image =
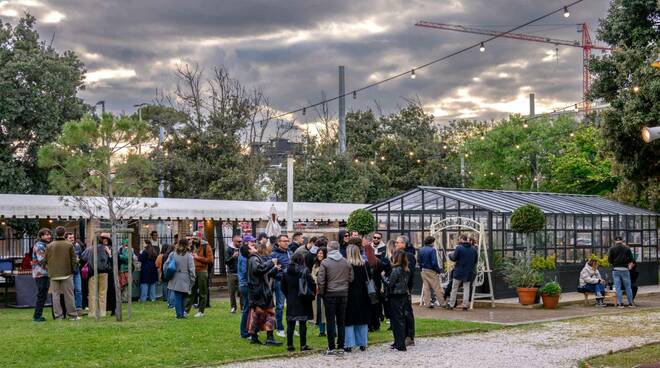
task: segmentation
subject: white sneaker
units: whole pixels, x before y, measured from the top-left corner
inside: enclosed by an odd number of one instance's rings
[[[204,313],[200,312],[198,312],[193,316],[197,318],[205,316],[204,315]]]
[[[277,330],[276,335],[280,337],[286,337],[285,331],[283,330]]]
[[[294,336],[300,336],[298,331],[294,330]]]

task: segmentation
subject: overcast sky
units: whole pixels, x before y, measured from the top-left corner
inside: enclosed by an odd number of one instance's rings
[[[50,39],[55,32],[54,46],[58,51],[75,50],[87,67],[87,86],[82,96],[88,104],[105,99],[107,110],[115,112],[134,112],[134,104],[153,101],[157,91],[171,92],[175,85],[174,71],[177,64],[196,62],[207,70],[222,64],[247,87],[261,87],[276,109],[286,111],[317,101],[323,90],[329,97],[337,94],[337,65],[345,65],[348,91],[432,60],[487,37],[478,35],[414,27],[414,23],[419,20],[468,25],[499,30],[522,23],[564,5],[569,1],[509,0],[357,0],[218,1],[204,0],[111,0],[0,0],[0,20],[13,23],[26,9],[36,16],[42,39]],[[579,101],[582,97],[582,49],[560,47],[557,61],[554,45],[502,39],[487,44],[485,53],[474,50],[417,72],[417,79],[402,78],[360,93],[357,99],[347,98],[347,110],[373,107],[376,100],[386,114],[405,104],[405,98],[416,98],[440,121],[462,118],[490,119],[528,111],[528,93],[536,93],[537,113]],[[559,13],[519,32],[579,41],[576,24],[587,21],[594,40],[599,18],[605,17],[609,1],[587,0],[570,9],[571,17],[565,18]],[[312,114],[295,118],[304,123]]]

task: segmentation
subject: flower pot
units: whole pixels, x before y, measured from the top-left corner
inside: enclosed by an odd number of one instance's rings
[[[556,309],[560,298],[560,294],[554,295],[542,294],[542,298],[543,304],[544,309]]]
[[[523,305],[531,305],[535,303],[535,299],[538,289],[539,288],[516,288],[517,291],[519,299],[519,303]]]

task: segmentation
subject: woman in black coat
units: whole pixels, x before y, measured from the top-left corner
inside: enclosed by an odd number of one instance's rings
[[[360,250],[357,245],[351,244],[347,247],[347,259],[353,269],[353,281],[349,283],[345,328],[345,341],[343,349],[347,352],[351,352],[353,347],[358,346],[362,352],[366,349],[368,337],[368,325],[370,321],[370,311],[371,301],[367,289],[367,282],[370,277],[371,279],[369,266],[363,259],[360,254]]]
[[[266,345],[273,345],[277,346],[283,344],[274,339],[273,332],[275,325],[275,315],[273,303],[273,296],[269,282],[269,279],[274,277],[280,267],[277,263],[277,259],[267,259],[268,251],[266,244],[257,244],[257,253],[251,254],[248,260],[248,297],[250,309],[250,313],[248,319],[248,330],[251,336],[251,342],[255,344],[261,344],[258,338],[258,331],[266,331],[267,335]]]
[[[408,254],[404,251],[397,251],[393,257],[392,262],[392,271],[389,277],[384,279],[390,305],[390,320],[394,339],[394,343],[390,346],[394,349],[401,351],[406,351],[406,305],[409,295],[408,282],[411,274],[408,267]]]
[[[316,288],[314,281],[310,273],[305,264],[305,256],[301,253],[295,253],[285,273],[282,284],[283,291],[286,296],[287,304],[286,312],[287,328],[287,351],[294,351],[293,338],[296,322],[299,322],[299,333],[300,337],[301,351],[312,350],[307,346],[306,339],[306,320],[313,320],[313,309],[312,305]],[[306,290],[300,291],[300,279],[304,279],[307,286]]]

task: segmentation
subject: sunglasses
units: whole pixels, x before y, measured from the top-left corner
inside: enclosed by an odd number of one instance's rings
[[[344,237],[351,237],[349,236],[351,235],[348,234],[344,235]]]
[[[380,237],[373,237],[374,240],[379,240],[382,238]]]

